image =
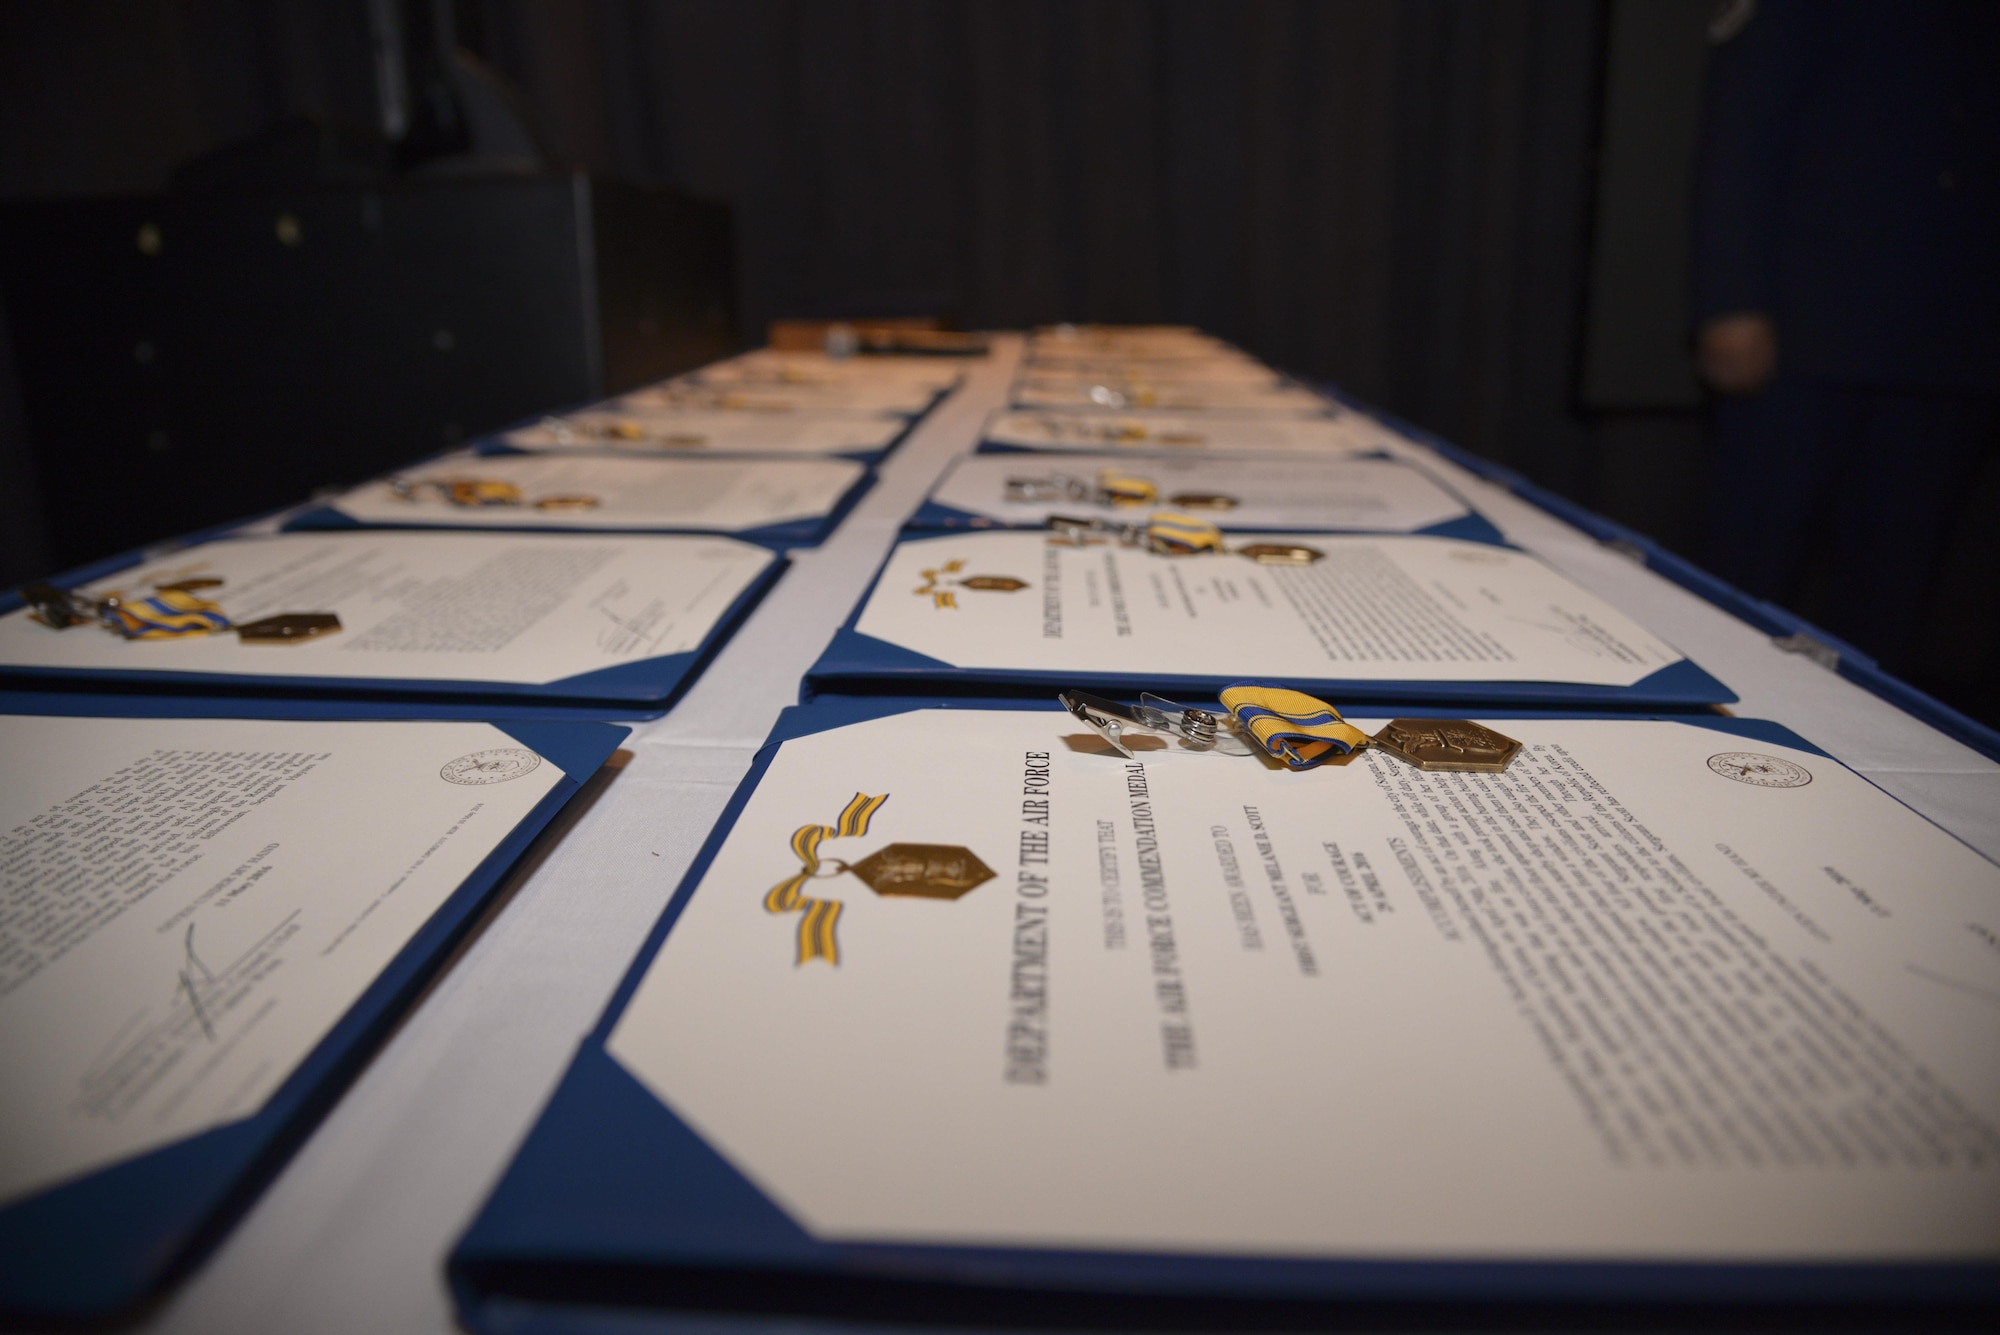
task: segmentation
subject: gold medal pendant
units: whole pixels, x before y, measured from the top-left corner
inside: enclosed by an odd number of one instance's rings
[[[241,643],[265,645],[300,643],[340,632],[343,628],[338,615],[331,613],[286,613],[266,617],[236,626]]]
[[[1371,739],[1373,745],[1422,770],[1491,773],[1504,772],[1522,744],[1480,724],[1467,720],[1441,719],[1397,719],[1390,722]]]
[[[767,914],[798,914],[795,965],[819,959],[837,967],[840,961],[837,927],[843,908],[842,901],[817,899],[805,894],[802,887],[815,880],[851,873],[880,896],[955,901],[997,875],[971,850],[961,846],[919,843],[892,843],[852,864],[840,859],[820,859],[819,846],[828,838],[862,836],[889,796],[856,793],[832,826],[815,824],[798,827],[789,844],[800,863],[800,872],[770,889],[763,901]]]
[[[1308,565],[1321,559],[1324,553],[1315,548],[1301,544],[1252,543],[1234,550],[1234,554],[1248,558],[1261,564],[1297,566]]]

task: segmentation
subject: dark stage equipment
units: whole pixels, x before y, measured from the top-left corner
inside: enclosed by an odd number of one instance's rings
[[[29,436],[57,567],[298,500],[320,486],[357,480],[519,418],[684,370],[729,352],[736,343],[728,209],[660,191],[557,172],[218,192],[179,189],[158,197],[13,205],[4,212],[4,287]]]

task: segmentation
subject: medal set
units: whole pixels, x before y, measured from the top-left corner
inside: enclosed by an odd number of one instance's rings
[[[625,417],[605,422],[586,422],[556,417],[546,417],[539,423],[560,445],[571,446],[594,442],[608,442],[614,444],[644,444],[676,449],[696,449],[708,445],[708,437],[702,434],[683,431],[651,432],[640,422]]]
[[[1234,756],[1267,755],[1294,770],[1309,769],[1372,746],[1424,771],[1503,773],[1521,748],[1521,743],[1469,719],[1396,718],[1371,737],[1346,722],[1335,708],[1300,691],[1244,682],[1221,692],[1224,714],[1182,706],[1157,694],[1143,693],[1135,706],[1074,689],[1058,693],[1060,704],[1125,758],[1134,758],[1133,736],[1166,739],[1188,751]]]
[[[221,587],[225,581],[212,577],[194,577],[154,583],[146,593],[115,591],[98,598],[45,583],[30,584],[20,591],[31,610],[31,618],[58,631],[93,623],[127,640],[183,639],[234,631],[243,644],[293,644],[337,633],[343,628],[337,614],[325,612],[283,613],[240,624],[232,622],[218,603],[202,595]]]
[[[1029,478],[1011,478],[1006,481],[1004,496],[1008,503],[1074,502],[1116,509],[1152,505],[1160,500],[1158,488],[1150,479],[1112,469],[1100,470],[1094,482],[1060,474]],[[1182,492],[1166,497],[1166,503],[1179,509],[1227,511],[1241,504],[1237,498],[1220,493]]]
[[[1241,556],[1265,565],[1304,566],[1324,558],[1322,550],[1302,543],[1253,542],[1234,547],[1226,546],[1222,531],[1210,521],[1192,515],[1163,511],[1154,513],[1145,523],[1119,523],[1095,517],[1051,516],[1044,522],[1051,534],[1050,543],[1084,547],[1114,541],[1122,546],[1140,548],[1159,555],[1180,556],[1203,554],[1223,554]]]
[[[1140,422],[1114,420],[1083,422],[1045,415],[1036,419],[1050,441],[1061,443],[1099,443],[1116,446],[1150,441],[1162,445],[1181,447],[1201,446],[1209,442],[1205,433],[1189,430],[1152,432]]]
[[[408,479],[391,476],[386,483],[398,499],[410,502],[439,501],[462,508],[518,507],[529,506],[542,511],[571,512],[593,510],[601,504],[599,498],[585,494],[546,496],[529,503],[517,484],[502,480],[467,478]]]

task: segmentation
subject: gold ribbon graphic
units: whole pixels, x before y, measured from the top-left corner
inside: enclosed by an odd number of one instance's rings
[[[821,958],[837,967],[839,960],[836,926],[843,907],[840,901],[815,899],[802,893],[802,886],[818,876],[821,864],[817,848],[829,837],[851,837],[865,834],[875,813],[888,799],[888,794],[872,796],[857,792],[841,813],[835,826],[813,824],[799,827],[791,838],[791,849],[801,862],[801,872],[773,887],[764,898],[765,911],[774,914],[801,912],[797,930],[797,965]],[[836,859],[837,871],[846,871],[847,864]]]
[[[938,569],[927,569],[920,572],[925,580],[925,584],[914,592],[919,596],[932,595],[936,608],[956,608],[955,592],[941,587],[940,580],[941,576],[959,573],[964,567],[964,560],[951,560]]]

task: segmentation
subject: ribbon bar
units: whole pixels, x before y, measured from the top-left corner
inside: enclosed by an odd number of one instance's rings
[[[1255,744],[1293,770],[1307,770],[1337,756],[1345,756],[1368,745],[1369,736],[1347,723],[1333,706],[1297,690],[1255,682],[1233,683],[1218,696],[1242,730]]]

